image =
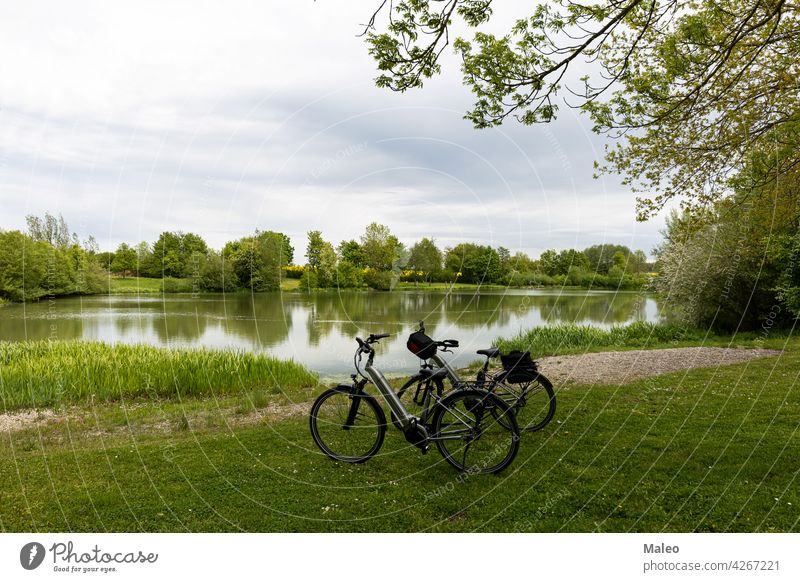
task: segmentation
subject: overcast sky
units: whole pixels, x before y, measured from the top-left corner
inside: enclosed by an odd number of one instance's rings
[[[646,223],[635,222],[634,195],[613,178],[592,179],[593,161],[602,157],[604,141],[591,133],[588,119],[563,106],[557,123],[526,128],[510,122],[499,129],[477,131],[461,117],[472,102],[453,57],[448,55],[443,75],[428,82],[424,90],[400,95],[374,88],[375,67],[357,34],[377,0],[338,2],[331,0],[191,2],[71,2],[3,2],[0,14],[0,229],[23,229],[25,214],[61,213],[82,239],[93,233],[104,250],[123,242],[153,241],[163,229],[200,233],[214,248],[257,229],[283,231],[292,237],[300,263],[307,230],[318,229],[332,242],[358,237],[369,221],[383,222],[407,244],[427,235],[445,246],[465,240],[503,246],[537,255],[546,248],[579,248],[606,241],[650,251],[658,240],[663,216]],[[511,2],[499,7],[494,26],[498,31],[519,15]]]

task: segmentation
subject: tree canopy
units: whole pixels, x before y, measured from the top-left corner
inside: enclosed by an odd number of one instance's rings
[[[398,259],[402,256],[404,248],[396,236],[392,234],[387,226],[373,222],[366,227],[364,235],[361,236],[361,248],[365,266],[378,271],[388,271],[392,269]]]
[[[441,270],[442,266],[442,254],[432,239],[425,237],[413,245],[410,250],[408,268],[427,273],[432,273]]]
[[[677,196],[688,209],[707,206],[732,192],[732,184],[753,152],[771,152],[778,143],[788,147],[790,155],[764,158],[771,171],[761,174],[766,182],[800,164],[800,17],[796,0],[602,0],[596,1],[550,0],[537,5],[500,37],[483,30],[492,17],[492,0],[382,0],[363,31],[380,73],[376,84],[399,92],[423,86],[424,80],[441,72],[440,55],[451,42],[460,58],[464,84],[473,91],[474,105],[465,115],[478,128],[495,126],[512,117],[525,124],[551,121],[558,113],[557,93],[566,93],[569,104],[590,114],[595,131],[619,139],[598,168],[602,172],[618,172],[635,191],[647,193],[637,199],[639,220],[649,218]],[[451,28],[458,19],[474,30],[471,38],[451,38]],[[576,75],[567,73],[580,61],[591,62],[592,73],[573,80]]]
[[[123,242],[118,247],[114,254],[113,259],[110,265],[111,270],[115,272],[120,272],[124,274],[136,271],[138,262],[136,249],[132,248],[127,244]]]
[[[65,248],[77,241],[77,236],[71,233],[67,224],[62,215],[56,217],[47,211],[43,217],[38,217],[34,215],[30,215],[26,216],[26,221],[28,228],[28,233],[32,240],[46,242],[55,247]]]

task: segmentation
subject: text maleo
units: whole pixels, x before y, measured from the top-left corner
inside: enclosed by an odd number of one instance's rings
[[[644,553],[671,553],[676,554],[679,552],[679,548],[676,544],[672,546],[662,543],[660,544],[644,544]]]

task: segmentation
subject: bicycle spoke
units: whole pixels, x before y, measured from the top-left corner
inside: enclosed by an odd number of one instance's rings
[[[499,471],[510,463],[518,449],[518,429],[512,413],[499,397],[481,391],[471,390],[463,390],[449,395],[438,410],[433,422],[433,439],[439,450],[448,462],[460,470],[472,473],[490,473]]]
[[[382,413],[378,405],[370,397],[360,396],[355,404],[358,408],[354,410],[354,398],[348,392],[340,390],[331,390],[320,396],[312,408],[311,419],[312,436],[319,447],[329,456],[335,459],[350,462],[361,462],[376,453],[382,442],[385,429]]]
[[[471,445],[471,442],[468,442],[464,448],[464,450],[462,458],[462,465],[466,467],[468,467],[469,466],[467,462],[467,453]]]

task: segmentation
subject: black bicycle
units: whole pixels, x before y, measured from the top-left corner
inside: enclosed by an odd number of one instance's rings
[[[310,428],[313,440],[326,455],[336,460],[352,463],[364,462],[377,454],[383,443],[387,426],[386,417],[378,401],[364,390],[369,381],[374,383],[390,410],[393,422],[409,442],[425,453],[433,442],[447,462],[460,471],[471,474],[499,473],[513,461],[519,449],[519,429],[512,409],[503,399],[488,391],[476,388],[456,391],[449,394],[431,393],[419,415],[410,414],[379,369],[373,367],[375,351],[372,345],[390,334],[372,334],[365,340],[356,337],[358,345],[354,358],[355,373],[350,384],[341,384],[322,393],[313,404],[310,413]],[[430,369],[421,374],[427,381],[440,382],[446,375],[446,371]],[[363,373],[359,364],[366,353],[367,360]]]
[[[541,430],[553,419],[556,409],[556,397],[552,382],[539,371],[537,363],[531,359],[530,352],[513,352],[502,356],[498,348],[480,349],[476,353],[486,357],[484,364],[477,374],[475,380],[463,380],[450,364],[440,356],[438,352],[450,352],[460,344],[457,340],[436,341],[425,334],[424,322],[420,321],[418,330],[410,335],[407,344],[409,350],[423,360],[420,373],[410,378],[399,390],[397,397],[401,398],[414,387],[412,402],[418,406],[426,398],[426,392],[432,391],[439,394],[444,392],[443,380],[431,381],[427,375],[427,370],[445,370],[445,375],[455,389],[484,389],[498,395],[513,409],[521,430],[531,432]],[[490,361],[498,356],[501,360],[502,370],[498,372],[490,372]]]

